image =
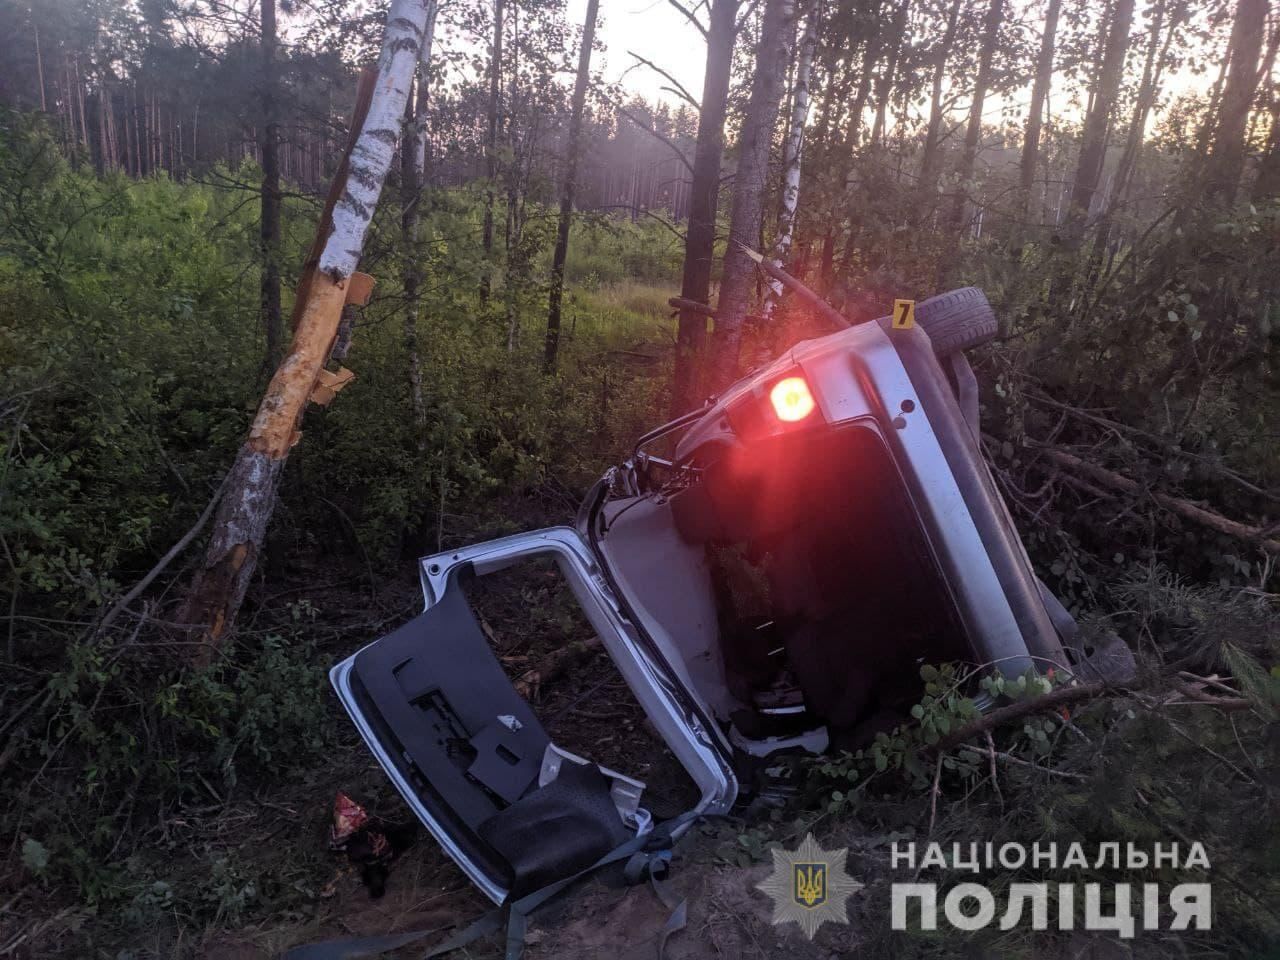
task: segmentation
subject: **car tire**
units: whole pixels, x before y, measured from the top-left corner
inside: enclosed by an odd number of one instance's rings
[[[915,305],[915,320],[929,336],[937,356],[943,357],[992,340],[998,334],[998,321],[984,293],[976,287],[965,287],[921,301]]]

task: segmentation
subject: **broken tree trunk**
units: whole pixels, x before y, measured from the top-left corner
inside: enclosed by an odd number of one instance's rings
[[[367,298],[369,281],[355,274],[364,240],[391,163],[427,17],[427,0],[393,0],[388,17],[375,81],[361,86],[367,108],[358,111],[351,130],[359,130],[330,193],[332,214],[321,221],[312,253],[319,249],[318,263],[305,269],[295,304],[293,342],[267,389],[246,439],[230,472],[205,557],[188,596],[180,621],[197,626],[204,643],[197,658],[207,660],[227,635],[247,591],[275,504],[278,481],[290,450],[299,437],[298,428],[306,406],[317,386],[339,386],[344,380],[325,371],[345,304]]]

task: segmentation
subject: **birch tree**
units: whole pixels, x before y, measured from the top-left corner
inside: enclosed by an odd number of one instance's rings
[[[770,255],[775,266],[784,266],[792,247],[801,181],[804,132],[810,101],[810,81],[816,45],[819,10],[815,9],[806,18],[799,45],[792,96],[792,106],[783,158],[783,179],[777,238]],[[766,318],[771,318],[783,291],[781,282],[771,278],[762,312]]]
[[[795,6],[793,0],[766,0],[751,92],[741,131],[734,182],[729,241],[725,253],[721,286],[717,309],[714,342],[714,368],[715,386],[722,386],[734,380],[738,368],[743,327],[754,284],[755,263],[746,252],[759,244],[770,147],[778,113],[789,50]]]
[[[366,113],[348,158],[346,174],[332,212],[332,230],[324,240],[314,271],[299,283],[293,343],[269,384],[249,431],[226,480],[204,561],[197,573],[180,619],[201,633],[206,658],[215,650],[232,626],[254,571],[274,507],[279,480],[290,450],[300,438],[299,427],[305,408],[330,356],[344,305],[354,290],[354,278],[366,236],[394,154],[427,19],[429,0],[393,0],[388,12],[377,72]]]

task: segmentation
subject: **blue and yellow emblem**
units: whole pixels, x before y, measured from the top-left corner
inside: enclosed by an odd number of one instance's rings
[[[827,864],[823,862],[798,862],[793,864],[794,886],[794,898],[796,903],[808,909],[819,907],[826,903],[826,894]]]
[[[772,923],[796,923],[810,940],[824,922],[847,923],[846,900],[864,886],[846,873],[847,849],[825,850],[808,834],[796,850],[772,847],[773,872],[756,887],[769,895],[773,901]]]

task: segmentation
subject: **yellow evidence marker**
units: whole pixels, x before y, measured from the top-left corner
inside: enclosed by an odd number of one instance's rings
[[[892,321],[892,329],[911,329],[915,323],[914,317],[915,301],[907,299],[895,299],[893,308]]]

